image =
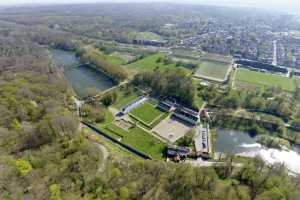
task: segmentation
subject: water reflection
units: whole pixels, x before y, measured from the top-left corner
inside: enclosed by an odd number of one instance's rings
[[[80,64],[79,58],[78,60],[73,52],[64,51],[60,50],[52,50],[52,57],[56,65],[64,69],[64,73],[65,77],[78,96],[83,97],[87,96],[90,91],[94,90],[98,92],[104,91],[114,86],[113,82],[105,75],[97,70],[88,65],[82,65],[78,67]]]
[[[285,164],[285,165],[291,172],[300,174],[300,153],[299,155],[300,150],[299,145],[295,145],[293,150],[286,150],[288,149],[283,150],[268,148],[256,142],[255,138],[244,132],[231,130],[217,129],[217,139],[215,147],[215,151],[219,153],[229,153],[238,155],[248,157],[260,156],[264,161],[270,164],[281,163]]]

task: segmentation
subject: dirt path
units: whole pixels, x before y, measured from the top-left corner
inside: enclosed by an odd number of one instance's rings
[[[100,175],[101,174],[105,171],[107,163],[107,160],[110,154],[109,153],[108,149],[103,145],[89,137],[86,137],[86,139],[97,147],[101,152],[101,156],[102,160],[101,158],[98,169],[96,173],[96,175]],[[84,124],[80,123],[81,125],[81,127],[87,127]]]
[[[91,142],[101,151],[102,155],[101,163],[99,165],[98,169],[96,173],[96,175],[100,175],[101,174],[105,171],[108,157],[109,157],[109,152],[106,147],[96,142]]]
[[[237,74],[237,70],[239,70],[235,67],[234,73],[232,77],[231,87],[234,88],[235,84],[235,79]]]

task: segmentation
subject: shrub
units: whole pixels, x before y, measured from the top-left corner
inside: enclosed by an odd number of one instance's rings
[[[60,185],[56,184],[54,184],[49,187],[50,193],[50,200],[62,200],[60,192]]]
[[[19,159],[17,160],[16,160],[15,164],[19,174],[22,176],[26,176],[32,169],[32,168],[31,164],[27,161],[25,160]]]

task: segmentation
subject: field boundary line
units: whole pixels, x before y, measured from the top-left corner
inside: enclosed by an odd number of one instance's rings
[[[165,114],[163,113],[161,114],[150,122],[151,123],[146,123],[146,122],[142,120],[138,117],[131,113],[129,113],[129,116],[133,118],[143,124],[149,128],[151,128],[152,125],[159,119]]]
[[[152,158],[148,155],[143,152],[138,150],[134,148],[129,145],[119,141],[116,139],[112,137],[100,129],[99,129],[88,123],[83,121],[80,122],[85,125],[87,127],[100,135],[113,142],[113,143],[118,145],[124,148],[132,153],[133,153],[138,156],[146,160],[151,160]]]

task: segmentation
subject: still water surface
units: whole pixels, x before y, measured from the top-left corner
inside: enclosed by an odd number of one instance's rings
[[[87,96],[90,90],[95,90],[98,92],[104,91],[114,86],[113,82],[106,75],[95,69],[89,65],[84,65],[78,66],[81,64],[78,58],[76,58],[75,53],[61,50],[55,50],[57,49],[51,51],[53,60],[55,64],[64,70],[64,75],[66,79],[78,96],[83,97]]]
[[[293,150],[283,150],[268,148],[256,142],[256,139],[252,137],[247,133],[240,131],[229,130],[221,129],[217,129],[217,140],[215,146],[215,152],[229,153],[238,155],[248,157],[260,156],[263,160],[270,164],[279,163],[284,163],[289,170],[294,173],[300,174],[300,153],[299,155],[300,150],[299,146],[295,146]]]

